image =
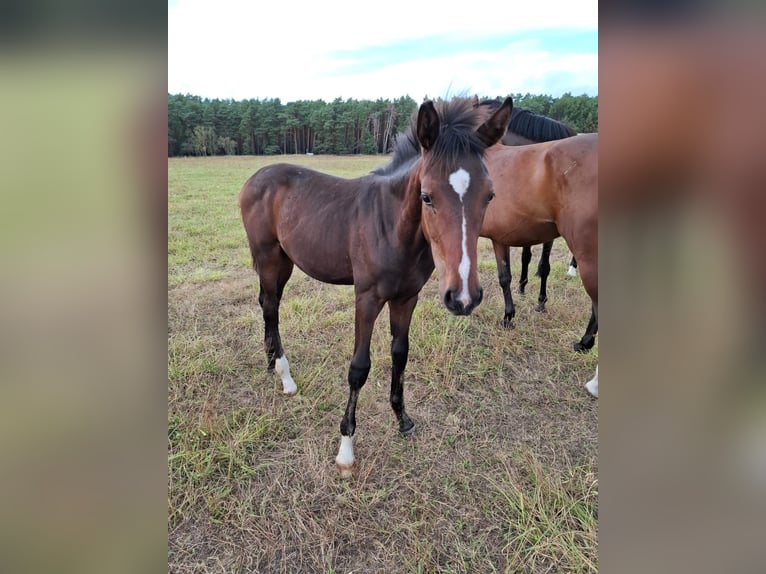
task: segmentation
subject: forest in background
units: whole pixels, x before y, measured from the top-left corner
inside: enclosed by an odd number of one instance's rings
[[[168,156],[254,155],[303,154],[307,153],[340,155],[388,153],[397,133],[407,128],[412,113],[417,109],[418,103],[408,96],[395,99],[361,100],[337,98],[331,102],[321,100],[281,103],[280,99],[249,100],[209,99],[187,94],[168,94]],[[512,94],[515,106],[562,121],[578,132],[598,132],[598,96],[565,94],[556,98],[548,95]]]

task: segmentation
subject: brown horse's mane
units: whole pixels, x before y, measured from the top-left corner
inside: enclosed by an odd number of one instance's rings
[[[514,107],[509,122],[508,131],[535,142],[542,142],[561,139],[577,135],[576,131],[564,123],[549,117],[535,113],[526,109]],[[487,99],[480,102],[479,106],[486,106],[492,111],[496,110],[503,101],[498,99]]]
[[[458,97],[450,100],[438,100],[434,103],[440,119],[440,135],[430,152],[430,161],[447,166],[453,166],[461,155],[470,154],[482,156],[486,147],[477,135],[476,130],[484,119],[484,114],[476,112],[475,101],[471,98]],[[410,124],[407,130],[398,134],[393,146],[392,158],[389,163],[374,170],[373,175],[394,176],[408,170],[421,155],[421,146],[415,134],[417,122],[417,112],[411,117]]]

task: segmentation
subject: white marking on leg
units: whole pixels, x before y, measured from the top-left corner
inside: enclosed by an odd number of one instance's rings
[[[585,386],[589,393],[593,395],[594,397],[598,398],[598,367],[597,365],[595,375]]]
[[[567,274],[570,276],[577,276],[577,268],[571,265],[570,264]]]
[[[468,285],[468,280],[471,268],[471,264],[467,249],[467,227],[465,215],[465,210],[463,205],[462,220],[462,255],[458,270],[462,283],[461,291],[458,297],[459,301],[466,307],[470,305],[471,301]],[[463,197],[467,191],[470,183],[470,176],[468,172],[462,168],[460,168],[450,175],[448,179],[454,190],[460,199],[462,205]]]
[[[354,461],[353,444],[354,436],[342,436],[339,451],[336,457],[336,463],[342,477],[347,477],[351,475],[353,471]]]
[[[283,386],[283,393],[287,395],[294,395],[297,391],[297,386],[290,373],[289,364],[285,355],[283,355],[277,359],[275,363],[275,370],[282,380]]]

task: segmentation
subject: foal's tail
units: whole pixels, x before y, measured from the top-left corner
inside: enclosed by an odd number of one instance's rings
[[[254,188],[256,188],[255,180],[257,172],[247,180],[240,191],[238,201],[240,212],[250,248],[253,269],[258,272],[255,242],[251,228],[252,222],[249,223],[248,216],[252,207],[254,195]]]
[[[258,263],[259,259],[265,268],[274,254],[270,250],[278,246],[279,242],[274,219],[276,218],[274,204],[280,191],[289,185],[290,178],[294,171],[294,167],[287,164],[273,164],[261,168],[246,181],[239,194],[239,205],[250,248],[254,271],[259,272]]]
[[[258,267],[257,260],[255,253],[255,248],[249,237],[248,239],[248,243],[249,243],[252,261],[252,266],[254,270],[257,274],[258,271]]]

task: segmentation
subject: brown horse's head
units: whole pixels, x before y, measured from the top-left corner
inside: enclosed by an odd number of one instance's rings
[[[508,98],[489,117],[469,99],[446,102],[438,112],[433,102],[428,101],[421,105],[418,113],[416,135],[421,147],[422,159],[419,170],[419,180],[422,203],[422,224],[425,235],[430,244],[439,279],[440,294],[445,305],[455,315],[468,315],[481,302],[483,292],[478,280],[477,265],[477,244],[486,208],[493,195],[492,183],[483,162],[484,150],[499,141],[506,131],[512,107],[512,98]]]

